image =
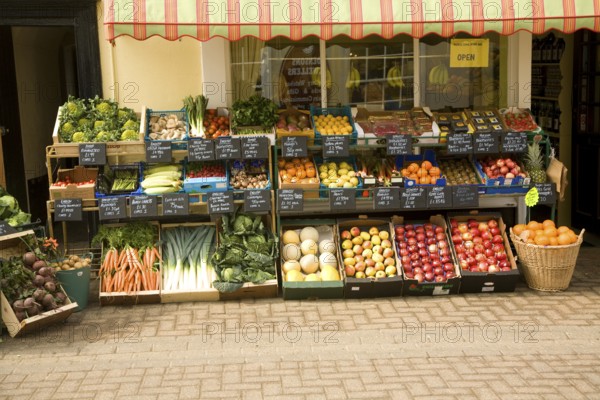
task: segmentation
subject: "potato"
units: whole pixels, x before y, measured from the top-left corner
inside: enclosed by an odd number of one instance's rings
[[[61,267],[62,270],[66,270],[71,267],[70,266],[70,265],[66,263],[64,263]]]

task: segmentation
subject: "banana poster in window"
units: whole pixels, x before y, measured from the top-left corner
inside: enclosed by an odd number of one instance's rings
[[[297,109],[308,110],[311,105],[320,106],[321,102],[321,69],[318,45],[298,45],[296,46],[290,46],[284,60],[281,64],[279,82],[279,100],[287,107],[293,107]],[[327,90],[331,88],[332,80],[331,73],[329,69],[326,70],[326,84]]]

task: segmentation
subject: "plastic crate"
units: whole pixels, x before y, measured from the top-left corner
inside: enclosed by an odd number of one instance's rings
[[[134,191],[112,191],[112,190],[108,193],[101,193],[98,186],[100,179],[104,179],[103,178],[104,173],[100,173],[96,181],[95,190],[95,198],[114,197],[123,197],[127,196],[143,194],[142,189],[140,184],[142,179],[142,165],[139,163],[134,164],[117,165],[108,167],[112,170],[125,169],[136,169],[138,176],[138,183]]]
[[[330,162],[334,162],[338,163],[344,161],[348,163],[353,167],[354,171],[357,171],[356,157],[351,156],[346,159],[342,160],[336,160],[325,158],[327,159],[323,159],[319,157],[314,157],[314,161],[317,169],[317,174],[319,174],[319,168],[322,164]],[[329,197],[330,188],[322,183],[322,180],[319,186],[319,197],[324,198]],[[362,194],[363,184],[362,177],[356,176],[358,180],[358,184],[355,189],[356,189],[356,196],[360,198]]]
[[[145,140],[146,142],[153,141],[167,141],[172,142],[172,150],[183,150],[187,149],[187,141],[189,137],[189,123],[187,119],[187,114],[185,109],[168,111],[156,111],[151,109],[147,109],[146,116],[146,125]],[[184,122],[185,129],[185,133],[182,139],[151,139],[149,136],[151,132],[151,122],[150,122],[153,117],[165,117],[171,114],[177,116],[178,120]]]
[[[406,164],[415,162],[416,163],[420,163],[424,161],[428,161],[431,162],[432,166],[439,167],[435,157],[435,153],[432,149],[428,149],[421,155],[413,155],[397,156],[395,161],[397,170],[400,170],[404,168]],[[407,178],[403,178],[404,183],[404,187],[423,186],[446,186],[447,182],[445,176],[443,175],[443,171],[441,171],[442,174],[438,180],[437,178],[436,184],[418,184],[415,180]]]
[[[206,162],[194,162],[201,164],[222,164],[225,171],[225,177],[211,177],[191,178],[187,178],[187,175],[190,162],[185,162],[184,167],[184,173],[183,190],[187,193],[202,193],[220,191],[225,191],[228,189],[229,177],[229,171],[225,162],[223,161],[210,161]]]
[[[145,170],[148,168],[159,165],[171,165],[180,164],[181,166],[181,173],[179,179],[183,182],[185,175],[185,168],[184,161],[182,161],[178,163],[155,163],[149,164],[147,163],[143,164],[140,177],[140,189],[139,187],[140,194],[146,194],[143,189],[141,185],[141,183],[145,178]],[[184,193],[183,184],[182,185],[181,190],[180,190],[176,192],[170,192],[173,193]],[[153,194],[148,194],[149,196],[153,196]],[[161,195],[163,194],[159,194],[157,195]]]
[[[511,179],[507,179],[503,177],[500,177],[493,179],[487,177],[479,160],[474,160],[475,168],[482,182],[483,182],[478,191],[483,194],[514,194],[527,193],[530,187],[531,178],[516,177]],[[523,170],[523,166],[519,163],[519,164]]]
[[[350,107],[346,106],[342,107],[331,107],[323,108],[319,107],[311,106],[310,111],[311,123],[314,128],[315,134],[315,144],[318,145],[322,144],[321,138],[323,135],[317,130],[315,122],[315,116],[326,115],[324,116],[331,115],[335,117],[340,116],[344,116],[348,117],[348,121],[352,128],[352,132],[348,135],[350,138],[350,144],[357,144],[358,133],[354,121]]]

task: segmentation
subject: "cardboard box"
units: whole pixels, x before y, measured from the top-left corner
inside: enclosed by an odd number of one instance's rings
[[[287,122],[287,117],[291,115],[298,117],[302,116],[306,116],[308,124],[311,129],[300,131],[290,131],[286,129],[278,128],[276,126],[276,138],[279,139],[283,137],[290,136],[300,136],[307,137],[307,145],[313,145],[314,141],[315,133],[311,123],[310,112],[303,110],[299,110],[292,108],[284,110],[280,110],[279,113],[280,117],[285,117]]]
[[[400,276],[370,279],[372,278],[360,279],[346,276],[344,270],[344,283],[345,281],[344,294],[345,298],[368,298],[383,297],[402,296],[403,278]],[[362,216],[357,219],[338,219],[338,236],[343,231],[355,226],[362,230],[367,230],[371,227],[377,227],[380,231],[384,230],[389,231],[390,226],[388,219],[367,218],[366,216]],[[338,252],[342,251],[340,242],[340,247],[338,247]],[[390,231],[390,242],[392,239],[392,234]],[[396,259],[396,269],[398,267]]]
[[[261,284],[255,284],[248,282],[244,283],[241,288],[233,292],[227,293],[219,292],[220,300],[233,300],[255,298],[270,298],[278,296],[278,282],[276,278],[268,280]],[[261,218],[266,228],[267,228],[272,232],[276,232],[275,227],[275,222],[270,214],[263,214]],[[222,231],[222,218],[220,218],[216,221],[217,235]],[[275,271],[279,266],[275,265]],[[277,263],[275,259],[275,264]]]
[[[160,279],[160,295],[161,303],[185,302],[206,301],[219,301],[219,291],[211,287],[210,288],[191,290],[187,289],[179,290],[164,290],[164,279]],[[216,228],[215,223],[211,222],[205,223],[188,223],[166,224],[161,224],[161,229],[162,231],[179,227],[190,227],[211,226]],[[218,235],[215,234],[215,243],[218,243]],[[211,254],[215,250],[211,248]],[[163,254],[161,246],[161,256]]]
[[[95,182],[98,176],[98,168],[93,168],[80,166],[76,166],[71,169],[59,169],[57,175],[57,181],[64,181],[68,176],[72,184],[63,187],[53,185],[49,187],[50,192],[50,199],[52,200],[70,198],[91,199],[95,199]],[[90,181],[88,180],[94,180],[94,183],[91,183],[79,186],[75,183]]]
[[[133,293],[123,292],[102,292],[102,281],[103,277],[99,274],[100,283],[99,284],[99,301],[101,306],[106,305],[125,305],[148,304],[156,304],[161,302],[160,293],[160,288],[157,290],[150,290]],[[156,242],[160,241],[160,231],[158,222],[151,221],[156,233]],[[109,227],[117,227],[125,225],[125,223],[120,223],[116,224],[105,224]],[[159,271],[162,271],[162,263],[159,259]],[[102,246],[102,254],[104,254],[104,247]]]
[[[308,158],[313,164],[315,168],[315,172],[314,183],[283,183],[281,177],[281,172],[279,173],[278,178],[278,189],[299,189],[304,190],[304,198],[318,198],[319,196],[320,181],[318,169],[315,160],[311,157]],[[281,171],[285,169],[279,168],[278,170]],[[285,160],[290,160],[288,159],[282,159]]]
[[[443,228],[450,246],[450,241],[448,235],[446,222],[443,216],[439,215],[433,215],[426,221],[407,221],[401,216],[395,216],[391,218],[390,229],[394,234],[394,247],[396,251],[397,261],[398,268],[402,268],[402,272],[404,280],[403,296],[420,296],[439,295],[458,294],[461,283],[461,272],[451,252],[450,257],[454,266],[455,277],[451,278],[444,282],[434,283],[436,282],[425,282],[419,283],[417,279],[413,279],[407,278],[402,267],[401,260],[398,253],[399,245],[396,239],[395,232],[395,226],[402,224],[412,224],[416,226],[421,225],[427,222]]]
[[[336,256],[336,263],[340,279],[339,281],[320,281],[298,282],[287,282],[282,269],[280,270],[283,294],[283,298],[287,300],[320,299],[332,299],[343,298],[344,294],[344,288],[343,273],[340,267],[339,252],[339,243],[336,224],[336,220],[288,220],[286,221],[281,221],[281,228],[280,237],[281,239],[285,231],[292,230],[296,230],[299,235],[302,228],[309,226],[315,227],[319,232],[319,244],[321,240],[332,240],[335,246],[334,249]],[[284,245],[280,238],[280,256],[282,253]],[[282,256],[280,262],[282,267],[285,261]],[[318,258],[320,254],[319,251],[317,256]]]
[[[503,292],[514,292],[517,283],[520,277],[520,273],[517,267],[507,234],[507,229],[503,221],[500,213],[490,212],[475,212],[471,214],[457,213],[448,213],[447,217],[449,228],[451,219],[455,219],[459,222],[466,222],[470,219],[486,222],[493,218],[497,220],[500,231],[503,238],[503,242],[511,268],[511,271],[501,271],[496,273],[480,272],[472,272],[465,270],[461,270],[462,280],[460,290],[461,293]],[[454,258],[458,261],[455,246],[453,243],[451,247],[454,254]],[[448,234],[452,235],[450,229]]]
[[[2,320],[8,331],[11,337],[18,337],[38,330],[55,323],[63,321],[69,317],[78,307],[78,303],[72,303],[67,296],[65,301],[65,305],[54,310],[44,312],[38,315],[19,321],[14,312],[11,305],[3,292],[0,292],[0,307]],[[21,238],[28,236],[35,236],[34,231],[30,230],[0,237],[0,257],[6,258],[14,256],[22,255],[26,248]]]
[[[124,156],[130,155],[137,156],[141,154],[145,154],[145,146],[144,139],[146,127],[146,106],[143,105],[141,115],[138,115],[140,123],[139,140],[135,141],[127,141],[107,142],[106,144],[107,156],[113,156],[117,155]],[[60,139],[58,132],[60,126],[60,122],[59,118],[62,106],[60,106],[58,111],[52,135],[53,145],[50,147],[54,155],[65,157],[79,157],[79,143],[63,143]]]
[[[270,127],[272,128],[265,129],[259,126],[239,126],[232,130],[233,134],[231,136],[240,138],[243,137],[265,137],[268,139],[271,146],[275,146],[275,127]],[[258,133],[246,134],[242,134],[238,132],[248,129],[256,131]]]

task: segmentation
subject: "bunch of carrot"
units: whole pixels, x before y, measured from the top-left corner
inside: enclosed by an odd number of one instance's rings
[[[101,292],[126,292],[128,293],[159,289],[160,272],[154,265],[161,258],[156,247],[146,247],[144,251],[139,251],[132,247],[127,246],[120,251],[113,247],[106,252],[105,257],[98,275],[102,277],[101,286]]]

